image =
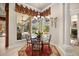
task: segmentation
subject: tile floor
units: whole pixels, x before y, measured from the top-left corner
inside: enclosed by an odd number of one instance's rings
[[[74,46],[72,45],[68,47],[66,46],[64,46],[65,55],[68,56],[79,56],[79,46]]]
[[[0,37],[0,48],[4,48],[5,46],[5,37]]]
[[[8,48],[0,48],[0,56],[18,56],[18,52],[16,51],[18,51],[26,44],[26,40],[22,40],[22,42],[20,39],[19,41],[15,43],[16,44]]]

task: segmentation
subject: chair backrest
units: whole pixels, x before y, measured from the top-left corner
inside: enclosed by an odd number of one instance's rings
[[[25,35],[26,40],[29,41],[30,40],[30,36],[29,35]]]
[[[49,44],[51,39],[51,34],[49,37]]]
[[[52,34],[48,35],[43,38],[43,42],[50,43],[51,37],[51,35]]]

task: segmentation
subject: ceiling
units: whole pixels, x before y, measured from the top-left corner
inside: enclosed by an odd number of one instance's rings
[[[31,6],[41,11],[48,6],[52,4],[53,3],[25,3],[28,4],[30,6]],[[70,3],[70,8],[71,10],[78,9],[79,9],[79,3]]]
[[[29,5],[40,10],[42,10],[47,7],[47,6],[51,4],[52,3],[26,3]]]
[[[37,9],[42,10],[48,6],[52,4],[53,3],[26,3],[29,5]],[[79,3],[70,3],[70,8],[71,10],[78,9],[79,9]]]

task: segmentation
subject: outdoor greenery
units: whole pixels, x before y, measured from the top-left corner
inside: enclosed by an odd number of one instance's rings
[[[24,25],[24,32],[29,32],[30,28],[29,23],[29,21],[25,27]]]
[[[71,34],[72,38],[77,38],[77,29],[71,29]]]
[[[36,36],[40,38],[41,37],[43,33],[39,31],[38,32],[38,33],[36,32],[34,33],[38,35]]]
[[[34,25],[32,28],[32,32],[35,33],[37,29]]]
[[[45,25],[44,28],[44,32],[49,32],[49,26]]]

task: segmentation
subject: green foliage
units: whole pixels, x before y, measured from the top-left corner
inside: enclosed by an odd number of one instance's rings
[[[73,38],[77,38],[77,29],[71,29],[71,34]]]
[[[32,32],[35,33],[37,29],[34,25],[32,28]]]
[[[49,32],[49,26],[44,26],[44,32]]]
[[[34,33],[38,35],[36,36],[40,36],[44,33],[40,32],[36,33],[36,32]]]
[[[33,25],[32,30],[36,30],[36,26],[35,28]]]

